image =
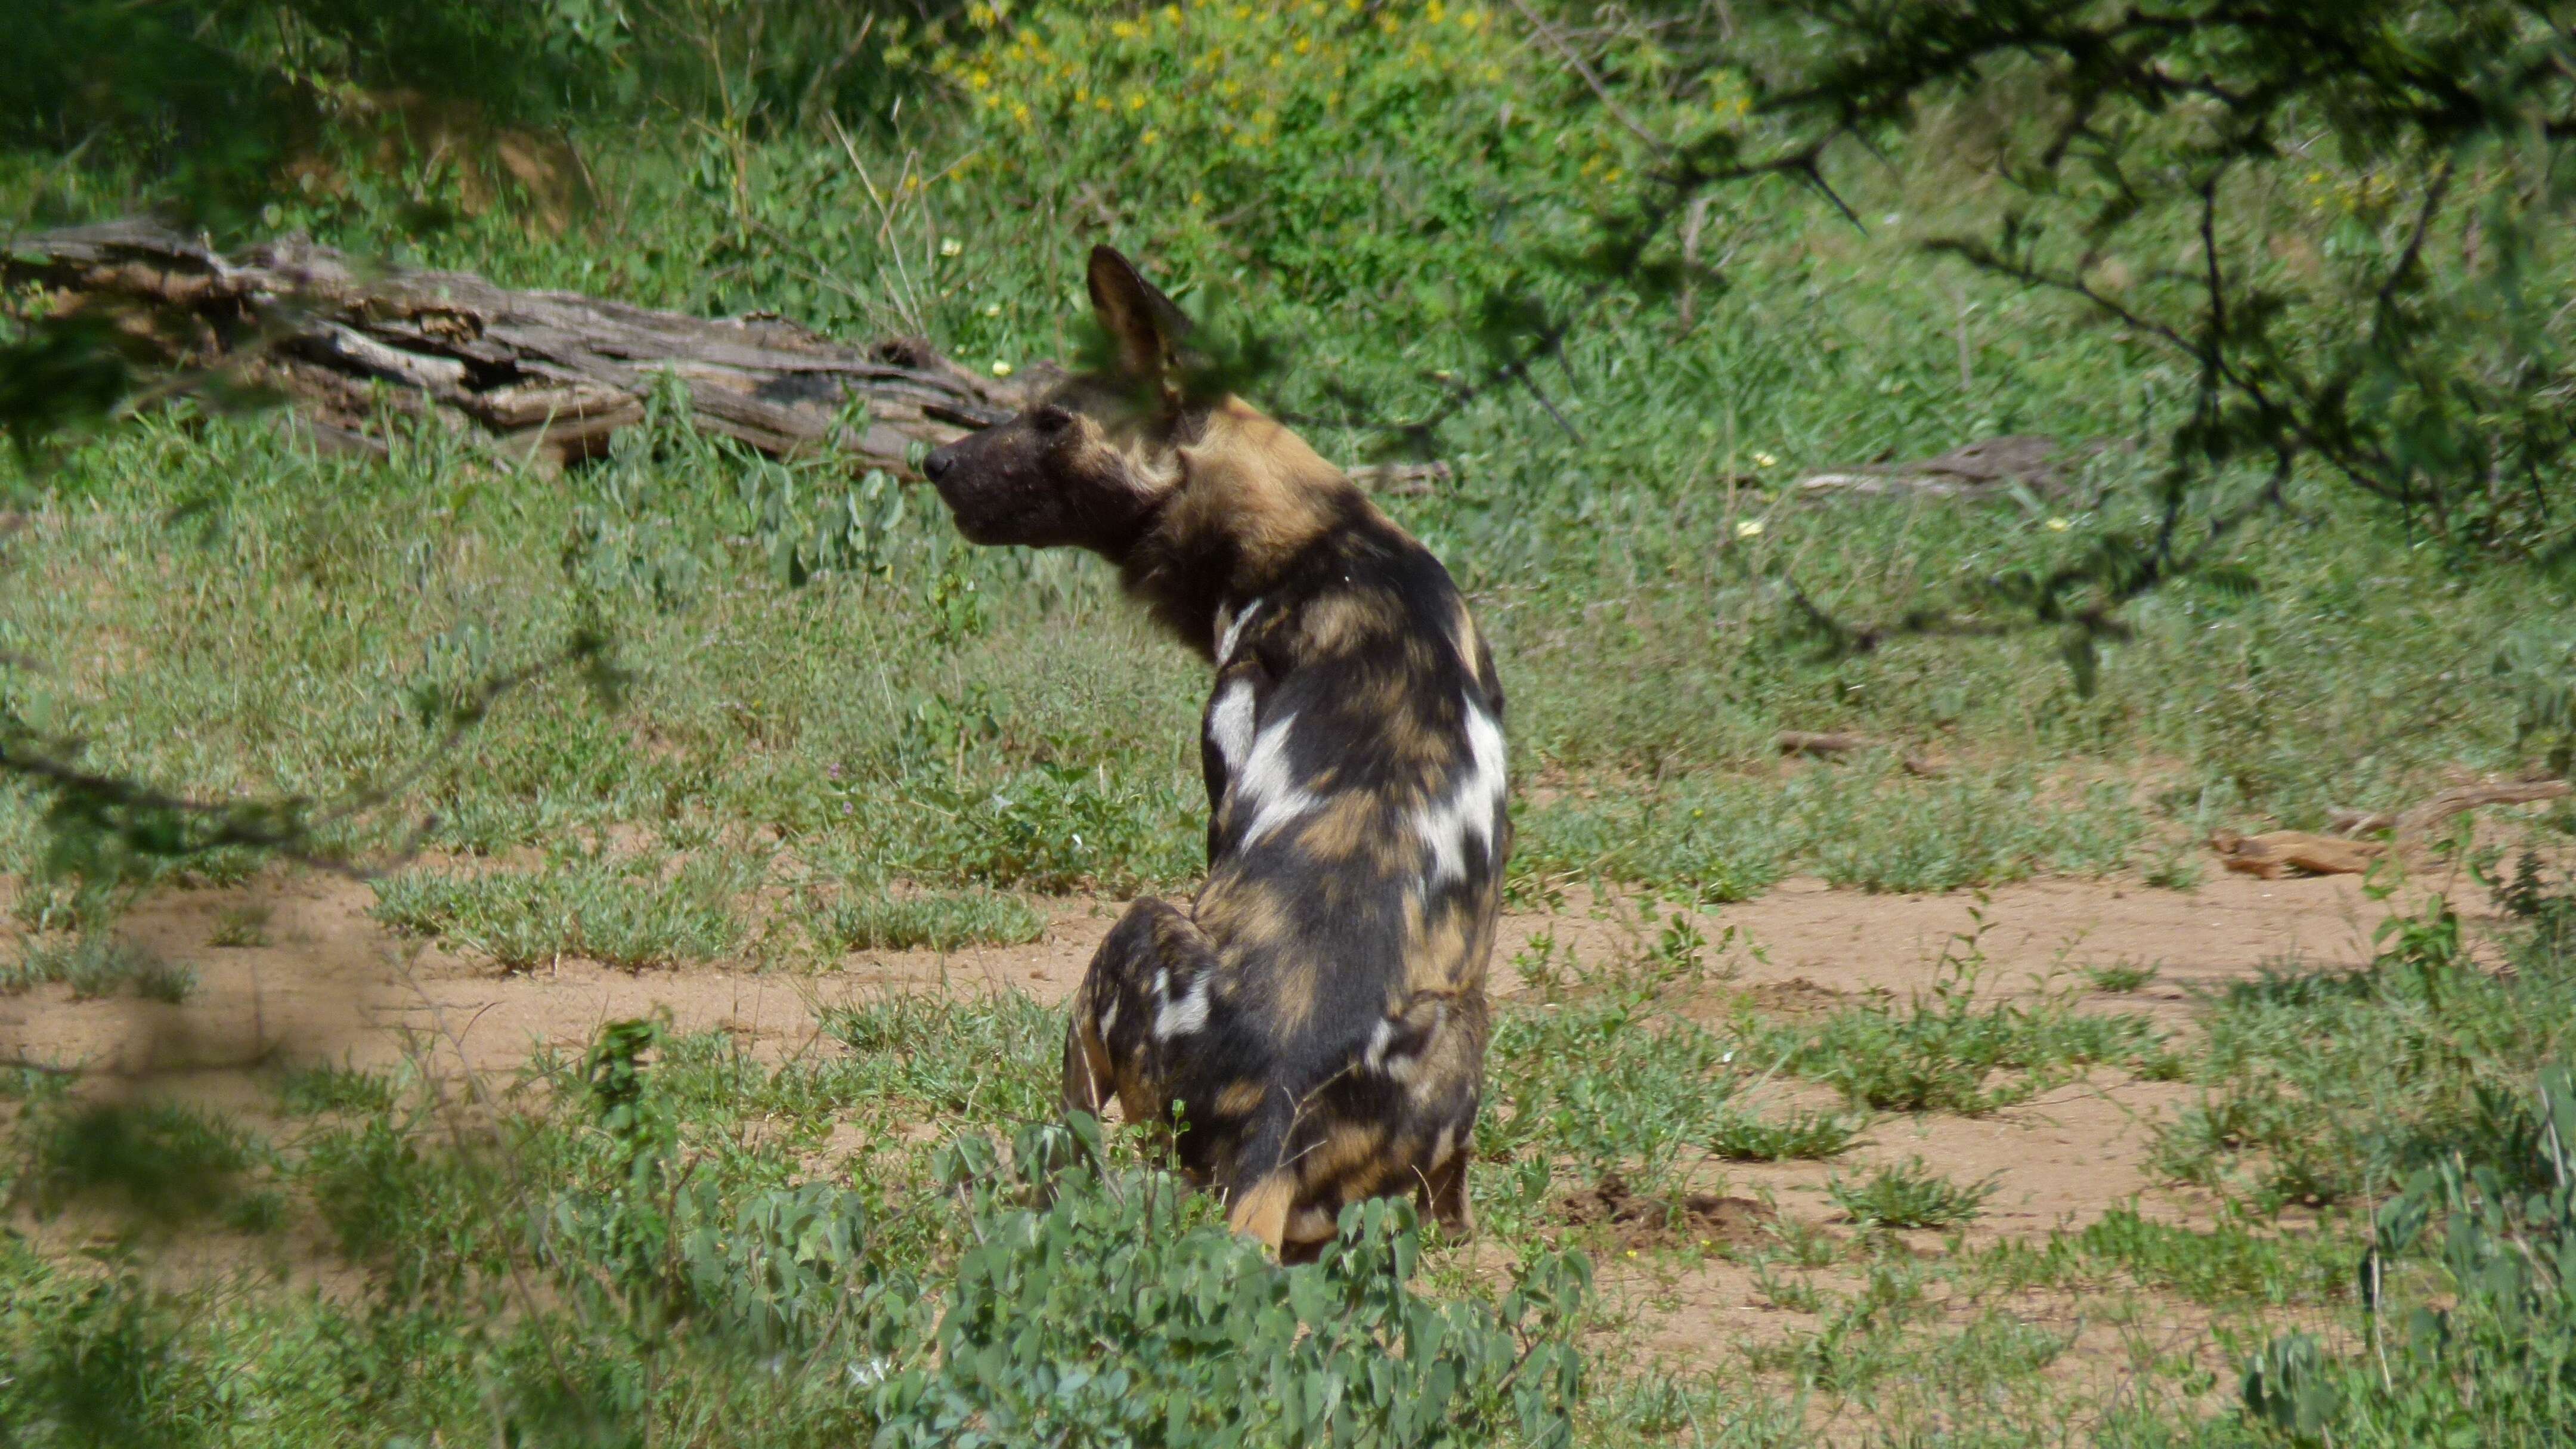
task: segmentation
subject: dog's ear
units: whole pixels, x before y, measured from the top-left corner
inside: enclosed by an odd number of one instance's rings
[[[1113,345],[1118,365],[1124,377],[1162,393],[1177,388],[1181,347],[1191,325],[1176,304],[1146,280],[1122,254],[1105,245],[1097,245],[1090,254],[1087,277],[1088,289],[1098,323]]]

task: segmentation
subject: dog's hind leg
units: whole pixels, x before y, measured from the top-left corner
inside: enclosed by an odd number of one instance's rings
[[[1064,1110],[1095,1115],[1113,1094],[1132,1124],[1164,1118],[1174,1089],[1172,1047],[1206,1025],[1216,953],[1202,931],[1183,911],[1164,900],[1149,898],[1134,902],[1096,951],[1073,1003],[1064,1056],[1063,1099]]]

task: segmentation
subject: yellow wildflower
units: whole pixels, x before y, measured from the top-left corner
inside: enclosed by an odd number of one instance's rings
[[[1006,378],[1013,374],[1014,368],[1010,362],[1000,359],[995,359],[990,366],[991,374],[997,378]]]
[[[1149,146],[1157,144],[1161,138],[1158,129],[1148,127],[1139,138],[1140,144]]]
[[[2070,521],[2063,517],[2051,517],[2045,521],[2044,525],[2049,531],[2062,533],[2071,529],[2072,525]]]
[[[1760,536],[1764,530],[1764,523],[1756,518],[1739,521],[1734,531],[1739,538],[1748,539]]]

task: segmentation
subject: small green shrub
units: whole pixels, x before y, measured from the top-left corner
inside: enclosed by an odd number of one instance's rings
[[[2155,980],[2161,971],[2159,966],[2134,963],[2125,960],[2084,969],[2084,978],[2096,991],[2112,994],[2126,994],[2138,991]]]
[[[1644,1192],[1658,1191],[1682,1152],[1708,1143],[1727,1113],[1733,1075],[1728,1043],[1688,1019],[1663,1015],[1634,997],[1592,1000],[1536,1009],[1507,1009],[1499,1015],[1487,1061],[1488,1107],[1477,1120],[1477,1149],[1481,1156],[1572,1158],[1597,1178],[1620,1174]]]
[[[208,945],[219,948],[236,948],[261,946],[268,943],[267,926],[273,914],[273,908],[258,903],[220,908],[208,937]]]
[[[1962,1226],[1981,1216],[1984,1202],[1998,1189],[1993,1179],[1963,1186],[1931,1171],[1919,1157],[1909,1157],[1903,1163],[1881,1166],[1855,1182],[1838,1174],[1828,1180],[1826,1192],[1856,1223],[1872,1227],[1941,1229]]]
[[[326,1063],[287,1071],[276,1084],[281,1106],[287,1113],[310,1116],[328,1113],[377,1114],[390,1112],[396,1104],[396,1086],[386,1074]]]
[[[1727,1160],[1766,1162],[1799,1159],[1823,1159],[1835,1157],[1855,1145],[1867,1119],[1819,1111],[1800,1111],[1783,1118],[1765,1118],[1741,1111],[1729,1111],[1720,1119],[1709,1149]]]
[[[76,1200],[103,1200],[148,1218],[175,1223],[224,1210],[261,1154],[242,1131],[213,1117],[175,1105],[80,1104],[66,1100],[35,1116],[22,1129],[27,1171],[20,1185],[39,1211],[50,1212]]]

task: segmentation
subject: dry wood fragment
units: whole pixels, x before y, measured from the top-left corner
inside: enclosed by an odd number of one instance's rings
[[[2212,833],[2209,842],[2228,870],[2254,875],[2263,879],[2278,879],[2291,874],[2355,874],[2364,872],[2388,850],[2384,845],[2294,831],[2277,831],[2254,836],[2223,830]]]
[[[2007,435],[1975,441],[1935,457],[1897,464],[1877,464],[1805,476],[1796,484],[1801,493],[1874,496],[1899,493],[1931,498],[1976,498],[2001,493],[2018,484],[2045,498],[2065,491],[2067,464],[2071,459],[2100,449],[2100,443],[2069,448],[2053,438],[2033,435]]]
[[[1777,747],[1782,754],[1802,754],[1824,757],[1876,748],[1888,748],[1897,754],[1900,764],[1908,773],[1920,776],[1937,776],[1944,772],[1944,766],[1917,753],[1857,734],[1829,732],[1782,731],[1776,737]]]
[[[1419,496],[1433,494],[1454,480],[1454,469],[1445,460],[1423,463],[1393,463],[1357,465],[1347,470],[1347,476],[1369,492],[1397,496]]]
[[[468,273],[370,268],[328,248],[290,237],[228,256],[152,223],[128,222],[40,234],[0,246],[0,279],[13,289],[36,288],[55,311],[105,305],[150,313],[175,365],[231,367],[242,379],[274,386],[291,397],[320,444],[364,449],[381,432],[387,411],[445,421],[506,455],[554,464],[601,454],[616,431],[639,422],[658,375],[673,376],[698,424],[775,456],[824,445],[850,452],[856,464],[911,475],[910,454],[1011,415],[1044,369],[1027,369],[1016,384],[968,372],[916,338],[853,346],[774,318],[704,319],[563,292],[510,290]]]
[[[2566,779],[2540,779],[2461,786],[2444,790],[2427,801],[2400,814],[2393,825],[2400,840],[2418,840],[2429,834],[2435,826],[2462,812],[2485,805],[2530,803],[2565,797],[2576,791]]]

